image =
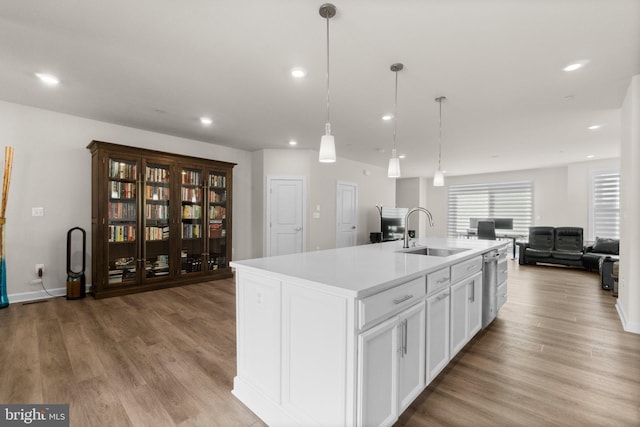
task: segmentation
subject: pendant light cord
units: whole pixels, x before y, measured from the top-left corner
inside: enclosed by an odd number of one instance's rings
[[[394,119],[393,140],[393,151],[394,149],[393,157],[397,156],[396,155],[396,139],[397,117],[397,110],[398,82],[398,71],[395,71],[395,88],[394,109]]]
[[[327,59],[326,57],[327,65],[327,74],[326,78],[327,86],[327,117],[326,124],[328,128],[330,124],[330,65],[329,58],[330,58],[329,54],[330,50],[329,37],[329,21],[330,17],[327,13],[326,19],[327,37],[326,41],[327,47]],[[327,132],[328,133],[331,131],[328,129]]]
[[[440,97],[439,99],[438,97],[439,107],[439,142],[438,163],[438,171],[441,171],[441,162],[442,140],[442,102],[444,97]]]

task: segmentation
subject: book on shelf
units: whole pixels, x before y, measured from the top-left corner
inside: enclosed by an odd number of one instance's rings
[[[119,179],[136,180],[136,162],[131,162],[117,161],[113,159],[109,159],[108,172],[109,177],[115,179]]]
[[[161,187],[150,185],[145,185],[145,196],[146,200],[155,201],[169,201],[170,190],[168,187],[162,186]]]
[[[191,185],[200,185],[201,183],[201,173],[200,171],[190,170],[183,170],[182,173],[182,184]]]
[[[183,224],[182,238],[200,238],[201,236],[201,229],[200,224]]]
[[[214,191],[210,191],[210,199],[212,203],[220,203],[222,204],[226,202],[226,190],[221,190],[223,191],[217,190],[212,190]]]
[[[155,220],[165,220],[169,218],[169,214],[170,210],[168,205],[147,204],[145,207],[145,213],[146,219]]]
[[[192,188],[182,187],[181,192],[181,199],[183,202],[200,203],[201,199],[201,189],[199,188]]]
[[[136,227],[129,225],[108,225],[109,233],[109,242],[131,242],[135,241],[135,231]]]
[[[111,199],[134,199],[136,196],[135,191],[136,187],[135,183],[115,181],[109,181],[109,195]]]
[[[146,226],[145,229],[145,240],[150,241],[165,240],[169,240],[169,234],[170,226]]]
[[[146,166],[145,173],[145,179],[147,182],[152,181],[150,182],[164,183],[168,182],[169,177],[169,173],[168,168],[162,167],[156,167]]]
[[[135,220],[136,216],[136,207],[135,203],[131,202],[113,202],[108,202],[109,219],[126,219]]]
[[[223,175],[212,174],[210,177],[210,186],[213,187],[223,188],[226,187],[226,177],[227,176]]]
[[[223,206],[210,206],[209,209],[209,219],[213,220],[216,219],[225,219],[226,217],[226,208]]]
[[[185,219],[198,219],[202,217],[202,206],[198,205],[184,205],[183,208],[183,216],[181,216]]]

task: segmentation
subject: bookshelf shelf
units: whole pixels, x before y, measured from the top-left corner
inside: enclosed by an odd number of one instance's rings
[[[100,298],[218,279],[232,276],[230,267],[231,247],[232,172],[235,164],[131,147],[94,140],[88,147],[92,155],[92,293],[96,298]]]

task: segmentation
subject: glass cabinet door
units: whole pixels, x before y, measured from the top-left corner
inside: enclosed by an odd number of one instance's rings
[[[160,277],[166,277],[170,271],[170,194],[170,166],[166,165],[147,162],[145,166],[144,183],[144,228],[143,255],[145,272],[144,277],[149,280]]]
[[[208,208],[208,251],[207,270],[210,271],[221,269],[227,267],[227,247],[226,243],[227,227],[227,185],[226,174],[222,172],[209,171],[208,194],[208,199],[209,203]]]
[[[137,235],[137,175],[138,161],[129,159],[109,158],[107,163],[108,167],[108,209],[107,216],[108,238],[107,250],[108,254],[108,286],[118,286],[135,283],[137,278],[138,243],[136,239]]]
[[[185,168],[181,168],[181,222],[182,228],[180,270],[181,274],[199,273],[203,271],[204,241],[203,236],[203,171],[199,169]]]

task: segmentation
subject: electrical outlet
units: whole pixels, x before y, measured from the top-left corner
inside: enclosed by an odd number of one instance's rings
[[[42,277],[44,273],[44,264],[36,264],[35,267],[35,272],[37,277]]]

